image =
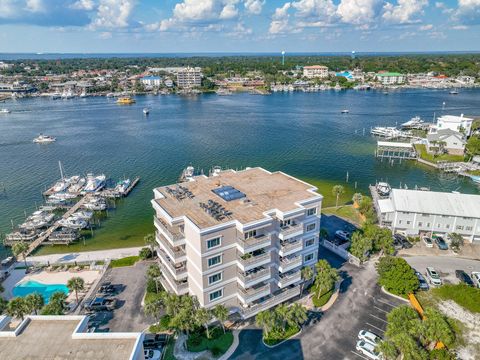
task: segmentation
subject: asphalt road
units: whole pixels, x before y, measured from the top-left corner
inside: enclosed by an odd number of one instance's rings
[[[326,250],[322,249],[320,254],[335,266],[340,266],[340,271],[344,279],[341,288],[339,297],[333,307],[324,313],[311,314],[317,318],[309,322],[296,339],[292,339],[273,349],[267,348],[261,341],[261,330],[252,327],[241,332],[239,337],[240,341],[239,346],[231,358],[240,360],[253,359],[280,359],[284,360],[297,359],[367,359],[355,350],[358,332],[363,329],[371,331],[382,336],[386,326],[386,314],[396,306],[403,304],[403,302],[387,295],[382,292],[376,283],[377,275],[372,261],[361,268],[351,265]]]

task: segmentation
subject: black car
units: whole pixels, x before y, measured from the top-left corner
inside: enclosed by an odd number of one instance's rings
[[[455,273],[456,277],[463,283],[470,286],[474,286],[474,284],[472,280],[468,274],[465,271],[461,270],[456,270]]]
[[[143,343],[144,348],[158,348],[165,345],[168,339],[168,335],[166,334],[146,334]]]
[[[444,239],[441,237],[439,236],[435,238],[435,242],[440,250],[448,250],[448,246]]]
[[[394,246],[396,242],[402,246],[403,248],[408,249],[412,247],[413,246],[404,235],[398,234],[394,234]]]

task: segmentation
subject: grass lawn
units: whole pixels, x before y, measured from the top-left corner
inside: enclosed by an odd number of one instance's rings
[[[110,266],[113,268],[119,267],[132,266],[140,259],[139,256],[130,256],[128,257],[112,260]]]
[[[361,218],[359,212],[352,206],[354,205],[345,205],[343,206],[339,206],[338,208],[332,207],[328,208],[324,208],[322,209],[322,213],[328,215],[334,215],[347,220],[353,223],[361,225],[363,223],[363,219]]]
[[[352,198],[354,193],[359,191],[355,191],[354,187],[349,184],[346,184],[344,180],[338,181],[321,180],[315,179],[311,179],[305,178],[304,181],[317,187],[318,189],[317,191],[324,196],[322,203],[322,207],[328,207],[335,206],[336,198],[332,193],[333,186],[338,185],[342,185],[346,191],[339,198],[338,205],[343,205],[352,202]]]
[[[471,170],[467,171],[468,174],[476,176],[480,176],[480,170]]]
[[[301,330],[298,326],[292,327],[288,326],[284,332],[271,331],[268,335],[268,337],[264,337],[264,341],[266,345],[272,346],[277,344],[287,339],[296,334]]]
[[[463,284],[457,285],[445,285],[431,290],[433,294],[437,296],[443,300],[454,300],[457,304],[474,313],[480,313],[480,289],[468,286]]]
[[[421,159],[434,163],[441,161],[456,162],[463,162],[464,160],[464,156],[460,155],[456,155],[444,154],[434,157],[433,154],[428,153],[425,145],[423,144],[415,144],[415,148],[416,150],[419,154]]]
[[[324,306],[330,299],[333,294],[334,289],[331,290],[317,298],[314,296],[312,296],[312,299],[314,306],[318,308]]]
[[[200,352],[206,350],[210,350],[215,357],[221,356],[223,354],[229,349],[233,342],[233,335],[231,331],[227,331],[224,335],[222,327],[215,327],[210,330],[210,339],[207,338],[204,330],[190,334],[190,335],[186,342],[187,346],[187,350],[191,352]]]

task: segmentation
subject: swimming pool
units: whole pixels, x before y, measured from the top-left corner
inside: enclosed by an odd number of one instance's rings
[[[47,303],[51,295],[56,292],[61,291],[68,295],[69,291],[68,286],[61,284],[45,284],[38,282],[34,280],[30,280],[17,284],[13,289],[13,296],[19,296],[23,297],[31,293],[37,292],[37,293],[41,294],[44,299],[45,303]]]

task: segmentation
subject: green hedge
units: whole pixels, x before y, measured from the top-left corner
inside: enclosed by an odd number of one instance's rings
[[[285,340],[286,340],[296,334],[300,331],[300,328],[297,326],[292,327],[288,326],[284,332],[271,331],[268,335],[268,337],[264,337],[264,341],[266,345],[272,346],[277,344]]]

